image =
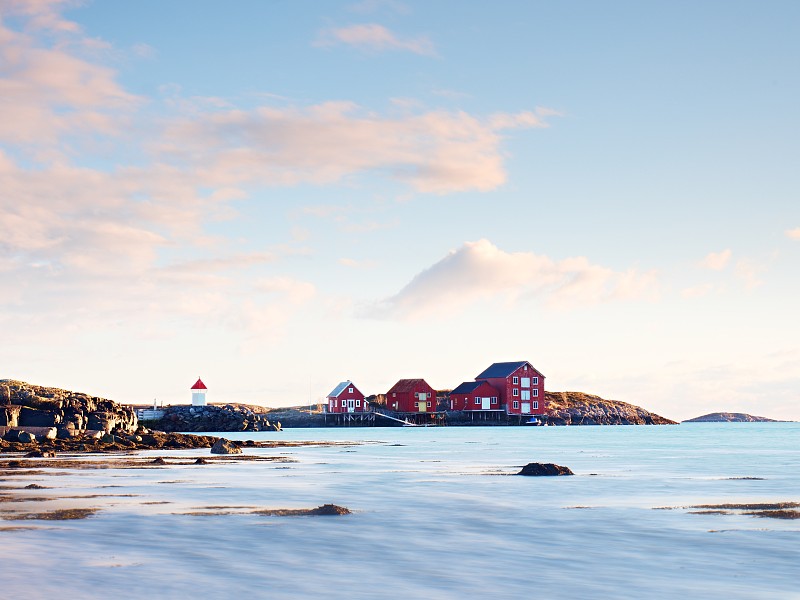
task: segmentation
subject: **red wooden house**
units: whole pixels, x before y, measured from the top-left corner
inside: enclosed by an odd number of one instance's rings
[[[401,379],[386,393],[386,405],[388,409],[399,412],[417,413],[436,412],[436,391],[422,379]]]
[[[498,390],[485,381],[474,381],[462,383],[450,392],[450,410],[463,411],[483,411],[500,410],[499,396],[500,395]]]
[[[545,413],[544,376],[526,361],[495,363],[476,377],[476,381],[484,381],[488,383],[499,391],[500,407],[506,410],[507,414],[522,415],[540,415]]]
[[[340,383],[335,387],[327,397],[326,411],[330,413],[343,413],[364,412],[368,411],[368,404],[365,400],[365,396],[349,380]]]

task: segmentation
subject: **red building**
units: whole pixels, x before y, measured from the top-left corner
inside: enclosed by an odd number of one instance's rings
[[[330,413],[342,413],[365,412],[369,409],[365,400],[365,396],[348,380],[337,385],[327,397],[326,411]]]
[[[485,381],[473,381],[462,383],[450,392],[450,410],[463,411],[483,411],[500,410],[499,391],[495,388]]]
[[[544,376],[527,361],[495,363],[476,377],[476,381],[484,381],[499,390],[499,397],[500,407],[509,414],[520,415],[540,415],[545,413]]]
[[[436,391],[422,379],[401,379],[386,393],[386,405],[388,409],[399,412],[419,413],[432,412],[436,412]]]

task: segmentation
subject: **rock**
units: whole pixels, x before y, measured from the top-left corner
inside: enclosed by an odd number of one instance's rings
[[[59,439],[70,439],[75,437],[75,429],[66,427],[58,428],[56,437]]]
[[[211,448],[211,453],[216,454],[222,454],[226,455],[233,454],[238,454],[242,453],[241,448],[236,444],[224,438],[220,438]]]
[[[164,458],[162,457],[158,457],[151,461],[151,464],[161,465],[165,465],[167,464]]]
[[[682,421],[683,423],[702,422],[776,422],[775,420],[764,417],[757,416],[744,413],[738,413],[719,412],[708,414]]]
[[[19,417],[19,426],[42,427],[50,427],[60,424],[61,420],[61,416],[60,412],[56,413],[29,407],[23,405]]]
[[[551,463],[529,463],[523,467],[521,471],[516,475],[533,476],[550,476],[575,475],[569,468]]]
[[[56,458],[56,453],[52,451],[47,451],[38,450],[27,453],[25,456],[29,458]]]
[[[580,392],[546,392],[545,396],[547,411],[545,417],[548,424],[553,425],[646,425],[676,424],[675,422],[648,411],[638,406],[614,400],[609,400],[593,395]]]
[[[33,434],[26,431],[20,431],[18,437],[17,442],[25,444],[32,443],[36,442],[36,436]]]
[[[4,440],[10,442],[19,442],[19,435],[21,432],[20,430],[12,429],[7,432],[3,437]]]
[[[194,463],[196,465],[206,465],[211,463],[204,458],[200,457],[199,459],[198,457]]]
[[[57,438],[57,428],[53,427],[50,428],[50,429],[46,431],[43,435],[44,439],[51,440],[53,440]]]

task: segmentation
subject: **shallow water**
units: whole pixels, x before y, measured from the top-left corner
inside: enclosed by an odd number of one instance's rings
[[[692,514],[688,506],[706,504],[800,501],[800,423],[752,423],[638,427],[315,429],[267,433],[224,434],[235,439],[321,440],[366,442],[358,445],[245,450],[249,454],[292,457],[293,463],[250,462],[138,469],[52,470],[59,474],[5,477],[0,485],[21,487],[35,482],[52,488],[19,492],[55,498],[31,508],[36,512],[65,507],[101,507],[97,515],[81,521],[0,521],[0,589],[4,598],[21,592],[33,599],[57,594],[80,598],[176,598],[193,594],[205,598],[232,598],[247,594],[257,598],[636,598],[800,598],[800,521],[771,519],[735,514]],[[310,508],[333,502],[355,511],[343,517],[267,517],[245,513],[253,508]],[[570,466],[576,477],[536,478],[508,476],[532,460]],[[208,450],[141,453],[166,458],[205,456]],[[64,498],[64,496],[115,494],[106,498]],[[241,514],[188,515],[196,513],[232,512]]]

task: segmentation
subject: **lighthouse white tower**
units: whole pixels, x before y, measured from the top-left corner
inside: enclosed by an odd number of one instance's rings
[[[192,394],[192,406],[206,406],[206,395],[207,387],[199,377],[197,381],[191,388]]]

